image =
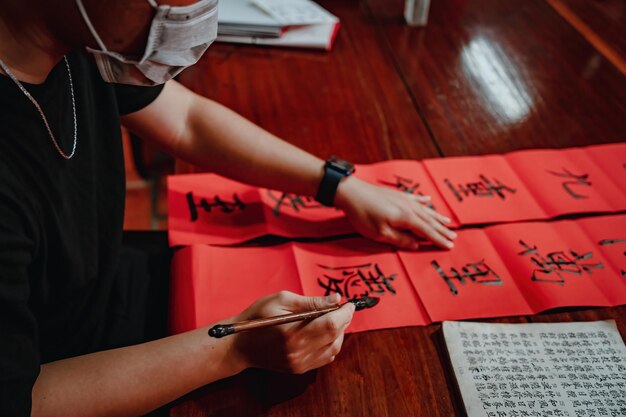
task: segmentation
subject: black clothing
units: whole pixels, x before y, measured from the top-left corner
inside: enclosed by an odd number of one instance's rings
[[[120,286],[126,286],[127,294],[133,294],[133,284],[116,283],[115,278],[121,268],[120,259],[125,191],[124,166],[119,115],[137,111],[152,102],[161,91],[162,86],[149,88],[106,84],[89,58],[80,52],[68,55],[74,88],[78,128],[77,152],[71,160],[64,160],[54,147],[36,108],[7,76],[0,75],[0,416],[30,415],[31,390],[42,363],[100,350],[123,342],[110,337],[115,332],[111,317],[133,299],[119,301]],[[68,74],[62,59],[42,85],[23,84],[41,105],[55,137],[66,154],[70,153],[73,141],[73,116]]]

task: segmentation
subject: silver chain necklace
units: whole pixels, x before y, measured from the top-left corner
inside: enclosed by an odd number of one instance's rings
[[[21,83],[8,68],[0,58],[0,66],[4,71],[13,81],[33,104],[40,114],[49,135],[57,151],[64,159],[69,160],[74,156],[76,150],[77,140],[77,118],[76,113],[74,92],[70,66],[67,57],[64,56],[64,59],[69,77],[69,81],[72,104],[74,133],[73,138],[73,144],[71,153],[69,155],[64,153],[53,134],[46,118],[39,104],[36,100],[25,88]]]

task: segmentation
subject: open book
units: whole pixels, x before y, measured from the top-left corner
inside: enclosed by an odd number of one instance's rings
[[[626,348],[614,321],[561,323],[502,324],[467,322],[443,322],[443,331],[446,344],[468,417],[512,417],[529,416],[533,417],[626,416]]]

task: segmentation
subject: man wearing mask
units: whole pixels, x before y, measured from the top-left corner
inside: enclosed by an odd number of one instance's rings
[[[203,385],[253,367],[300,373],[330,363],[339,351],[354,310],[351,304],[303,325],[292,325],[219,339],[209,338],[205,329],[125,347],[122,339],[113,340],[112,305],[119,305],[120,255],[124,200],[124,168],[119,128],[121,124],[181,159],[239,181],[314,197],[323,203],[344,209],[357,231],[370,238],[406,248],[417,248],[416,236],[426,237],[442,247],[450,248],[455,235],[444,226],[447,219],[424,206],[419,198],[372,185],[350,176],[350,165],[341,160],[325,162],[279,139],[211,100],[198,96],[170,78],[197,61],[216,36],[217,0],[3,0],[0,10],[0,292],[0,415],[141,415]],[[263,298],[229,321],[236,321],[336,305],[338,298],[303,297],[285,292]],[[141,298],[131,292],[125,295],[125,304]]]

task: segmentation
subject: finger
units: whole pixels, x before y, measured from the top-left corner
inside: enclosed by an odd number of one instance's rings
[[[419,247],[416,237],[411,233],[395,228],[391,226],[388,226],[381,231],[380,238],[383,242],[391,244],[398,247],[406,249],[415,250]]]
[[[405,224],[403,226],[412,232],[418,235],[423,236],[442,248],[451,249],[454,245],[450,240],[443,235],[438,232],[429,222],[424,221],[421,217],[416,214],[416,215],[411,218],[407,219]]]
[[[420,203],[427,203],[431,201],[431,196],[427,195],[415,195],[415,199]]]
[[[345,333],[341,333],[334,341],[327,345],[319,349],[316,353],[316,355],[319,359],[319,363],[316,367],[323,366],[334,361],[335,357],[340,353],[343,343],[345,335]]]
[[[451,219],[445,216],[433,209],[429,207],[423,206],[424,210],[438,221],[443,224],[447,224],[451,223]]]
[[[417,215],[439,233],[447,238],[447,239],[452,240],[456,238],[457,234],[453,231],[449,229],[442,224],[436,219],[433,216],[431,212],[436,212],[432,211],[430,212],[421,210],[416,210]]]
[[[301,330],[304,337],[312,343],[322,346],[332,342],[341,334],[350,323],[353,317],[355,307],[353,303],[347,303],[337,310],[319,317],[306,324]]]
[[[331,294],[327,296],[320,296],[316,297],[299,295],[288,291],[283,291],[279,293],[279,301],[283,306],[285,308],[293,312],[302,312],[319,310],[337,305],[341,300],[341,296],[336,293]]]

